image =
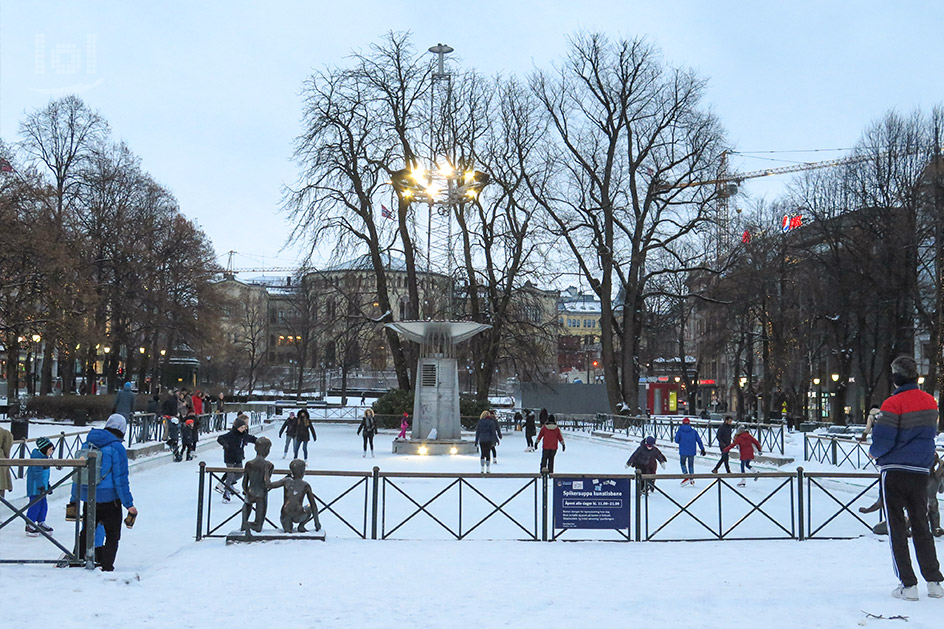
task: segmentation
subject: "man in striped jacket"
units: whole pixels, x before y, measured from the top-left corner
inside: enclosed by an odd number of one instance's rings
[[[934,598],[944,598],[943,579],[929,525],[927,495],[928,475],[934,459],[938,412],[934,397],[920,390],[917,384],[918,375],[916,361],[908,356],[900,356],[891,363],[892,378],[896,388],[892,395],[884,402],[873,426],[870,456],[876,459],[881,472],[882,493],[886,510],[890,543],[896,575],[902,583],[892,593],[895,597],[913,601],[918,600],[917,578],[912,566],[907,541],[906,510],[911,523],[915,552],[922,576],[928,582],[928,596]]]

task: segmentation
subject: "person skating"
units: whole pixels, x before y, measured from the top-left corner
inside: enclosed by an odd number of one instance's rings
[[[749,432],[746,426],[742,426],[737,429],[737,434],[731,444],[722,450],[728,452],[737,446],[739,452],[741,474],[745,474],[748,470],[752,471],[751,463],[755,457],[755,453],[760,454],[762,453],[760,444]],[[743,488],[746,484],[746,482],[743,477],[736,485]]]
[[[918,388],[918,370],[915,360],[909,356],[900,356],[891,363],[892,379],[896,387],[891,396],[884,401],[874,422],[869,456],[875,459],[881,472],[881,484],[895,573],[901,584],[891,593],[897,598],[912,601],[918,600],[917,578],[914,572],[908,548],[906,514],[910,520],[915,553],[921,573],[927,584],[928,597],[944,598],[943,580],[928,517],[928,476],[934,460],[938,415],[938,405],[934,397]]]
[[[285,441],[283,453],[283,459],[287,458],[288,451],[293,442],[297,425],[297,419],[294,412],[290,412],[288,418],[283,423],[279,431],[279,437],[282,437],[284,432],[285,437]]]
[[[409,423],[408,414],[404,413],[401,419],[400,427],[400,431],[397,436],[397,439],[406,439],[406,434],[410,426]]]
[[[256,437],[248,433],[247,417],[240,413],[234,421],[231,430],[218,437],[217,441],[223,448],[225,465],[229,468],[242,468],[244,457],[244,447],[248,442],[256,443]],[[243,476],[241,471],[227,471],[220,488],[219,484],[216,489],[223,492],[223,503],[230,503],[231,497],[236,492],[235,483]]]
[[[195,452],[197,441],[197,427],[195,423],[196,415],[193,414],[188,416],[181,427],[181,440],[184,457],[186,461],[192,460],[194,450]]]
[[[694,474],[694,459],[696,452],[696,445],[702,456],[706,454],[703,443],[697,431],[691,425],[689,417],[685,417],[682,424],[677,431],[674,440],[679,446],[680,463],[681,469],[683,474]],[[695,485],[694,478],[683,478],[680,485]]]
[[[296,417],[296,425],[293,455],[297,459],[300,445],[303,451],[304,458],[307,462],[309,440],[316,441],[317,437],[316,432],[310,418],[307,408],[302,407],[299,411]]]
[[[497,440],[492,443],[491,453],[490,455],[492,464],[497,464],[497,447],[500,443],[502,435],[498,421],[496,412],[493,408],[490,412],[492,417],[495,421],[497,436]]]
[[[170,418],[170,424],[169,422],[167,444],[173,453],[174,461],[179,463],[182,459],[179,447],[180,429],[180,419],[176,416]]]
[[[655,438],[651,436],[647,436],[628,459],[625,465],[626,468],[634,467],[640,474],[651,475],[656,474],[658,465],[665,469],[667,459],[661,451],[655,444]],[[643,493],[650,493],[655,487],[655,481],[651,479],[647,479],[642,488]]]
[[[527,443],[527,447],[526,452],[535,452],[535,447],[534,440],[536,433],[535,417],[533,411],[529,409],[525,414],[525,423],[524,430]]]
[[[122,505],[126,508],[129,516],[133,518],[138,514],[130,489],[127,453],[123,444],[124,433],[127,428],[127,421],[121,414],[112,414],[107,420],[103,429],[91,429],[84,444],[93,446],[99,450],[100,458],[100,476],[95,490],[96,510],[95,527],[101,522],[105,531],[105,542],[100,551],[96,553],[103,572],[113,571],[121,533],[122,513]],[[88,501],[88,485],[74,484],[72,500]],[[85,553],[86,538],[85,523],[89,519],[83,516],[83,526],[80,535],[79,557],[83,557]]]
[[[721,454],[720,458],[712,470],[712,473],[717,473],[723,464],[727,473],[731,473],[729,462],[729,452],[724,449],[731,444],[733,427],[733,416],[726,415],[721,426],[717,429],[716,436]]]
[[[46,496],[50,494],[49,487],[50,470],[48,466],[32,466],[27,469],[27,491],[29,506],[26,516],[35,524],[26,523],[26,534],[32,536],[39,536],[39,529],[50,533],[54,529],[45,523],[48,507]],[[50,458],[55,447],[47,437],[41,437],[36,440],[36,446],[31,453],[30,459],[46,459]]]
[[[561,431],[557,425],[554,415],[548,415],[547,421],[542,427],[537,438],[536,443],[543,442],[541,469],[542,472],[554,473],[554,460],[559,446],[562,451],[566,451],[566,446]]]
[[[498,433],[497,422],[489,410],[485,410],[480,414],[480,418],[476,426],[475,441],[475,445],[480,449],[480,461],[481,473],[490,472],[490,455],[493,445],[498,439]]]
[[[363,445],[363,457],[366,457],[368,453],[368,444],[370,451],[370,457],[374,458],[373,438],[377,432],[377,428],[375,420],[375,415],[373,410],[368,408],[365,411],[356,433],[362,435]]]

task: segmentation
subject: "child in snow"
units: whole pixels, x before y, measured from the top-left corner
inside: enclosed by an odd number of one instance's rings
[[[182,458],[178,445],[180,434],[180,419],[177,417],[171,417],[168,434],[167,445],[171,448],[175,462],[180,462]]]
[[[665,470],[666,458],[655,444],[655,438],[649,435],[640,445],[627,461],[625,465],[626,468],[632,467],[642,474],[651,475],[656,473],[658,464]],[[650,493],[655,487],[654,480],[646,480],[642,489],[643,493]]]
[[[192,454],[195,450],[196,446],[196,438],[197,430],[195,424],[196,415],[192,414],[187,417],[181,429],[181,439],[183,447],[183,452],[187,461],[193,460]]]
[[[751,463],[756,454],[762,454],[760,443],[751,435],[746,427],[743,426],[738,428],[736,436],[730,445],[725,448],[724,451],[729,451],[736,447],[739,449],[739,453],[741,466],[741,473],[744,474],[748,470],[754,471],[751,467]],[[745,479],[742,478],[737,485],[741,487],[745,486]]]
[[[397,439],[406,439],[406,433],[409,428],[408,414],[404,413],[401,421],[399,434],[397,435]]]
[[[54,529],[47,525],[45,521],[48,509],[46,496],[48,492],[50,471],[48,466],[30,466],[27,472],[27,491],[30,506],[27,512],[27,517],[35,523],[35,527],[27,522],[26,527],[26,534],[30,536],[38,536],[40,530],[50,532]],[[54,449],[53,445],[47,437],[39,437],[36,442],[36,447],[31,453],[30,459],[46,459],[50,458]]]

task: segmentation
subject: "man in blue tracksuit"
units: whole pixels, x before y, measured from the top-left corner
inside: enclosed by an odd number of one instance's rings
[[[125,416],[115,413],[108,418],[103,429],[91,429],[85,443],[97,447],[101,458],[100,475],[95,490],[96,510],[96,526],[101,522],[105,531],[105,544],[96,554],[102,570],[106,572],[113,571],[121,532],[122,514],[122,505],[128,510],[129,515],[136,517],[137,512],[130,489],[127,453],[122,442],[127,425]],[[80,540],[79,557],[85,556],[86,534],[84,528],[85,517]],[[88,500],[88,486],[81,486],[81,495],[75,497],[77,484],[73,488],[73,500],[77,497],[84,501]]]
[[[927,582],[928,596],[934,598],[944,598],[943,580],[929,523],[927,494],[929,472],[934,460],[938,413],[937,400],[917,387],[918,372],[915,360],[909,356],[900,356],[891,363],[892,379],[897,387],[889,398],[884,401],[874,422],[869,456],[875,459],[881,471],[881,484],[887,519],[887,525],[895,572],[901,583],[891,594],[897,598],[912,601],[918,600],[917,578],[913,569],[908,548],[906,510],[911,523],[915,553],[922,575]]]
[[[706,454],[702,441],[696,430],[690,425],[690,419],[686,417],[676,433],[674,441],[678,444],[679,448],[680,462],[683,474],[694,474],[694,459],[696,452],[696,445],[702,456]],[[681,481],[681,485],[689,484],[694,486],[694,478],[686,478]]]

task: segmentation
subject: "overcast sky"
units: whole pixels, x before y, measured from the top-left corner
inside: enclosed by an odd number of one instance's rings
[[[0,0],[0,138],[16,141],[24,113],[43,106],[52,98],[75,92],[109,121],[115,137],[125,140],[151,174],[176,194],[183,212],[203,226],[220,254],[236,249],[238,266],[292,264],[293,253],[279,253],[290,230],[279,208],[282,186],[295,180],[296,170],[290,159],[293,139],[299,130],[301,84],[313,69],[342,63],[353,48],[366,48],[388,30],[411,30],[419,50],[442,41],[457,49],[450,62],[457,68],[476,68],[482,73],[526,73],[562,57],[568,35],[579,29],[630,37],[645,35],[661,47],[668,62],[692,67],[709,80],[708,101],[723,122],[736,149],[747,151],[846,148],[855,143],[865,126],[891,108],[907,111],[943,102],[944,2],[719,1],[683,2],[517,0],[440,3],[365,0],[349,2],[295,1],[79,1]],[[773,198],[790,179],[780,176],[744,186],[747,193]],[[734,157],[734,170],[755,170],[783,163]],[[771,158],[804,161],[829,159],[841,153],[772,154]]]

